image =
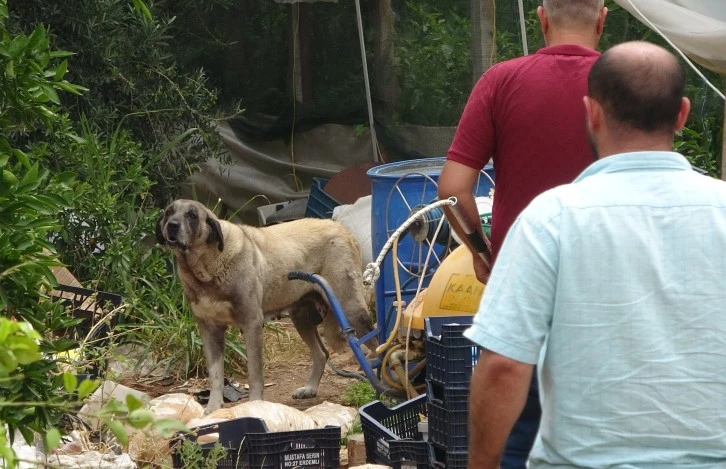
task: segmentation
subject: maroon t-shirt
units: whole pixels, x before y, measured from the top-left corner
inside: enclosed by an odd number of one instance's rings
[[[485,73],[474,87],[461,118],[447,158],[479,170],[492,158],[496,175],[491,238],[493,257],[497,255],[508,230],[521,211],[538,195],[549,189],[572,181],[594,158],[587,137],[583,98],[587,93],[587,76],[591,67],[600,54],[596,51],[575,45],[560,45],[541,49],[535,54],[496,64]]]

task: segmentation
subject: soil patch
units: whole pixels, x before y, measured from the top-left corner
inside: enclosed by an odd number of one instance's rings
[[[327,366],[321,380],[317,396],[309,399],[293,399],[292,394],[297,388],[303,386],[307,383],[311,369],[308,347],[303,342],[288,319],[272,322],[265,330],[264,353],[265,368],[264,375],[266,386],[264,396],[266,401],[281,403],[298,409],[303,410],[326,401],[341,404],[341,398],[344,392],[356,380],[338,375]],[[207,389],[207,379],[191,379],[183,383],[170,378],[151,381],[128,380],[122,384],[147,393],[153,398],[173,392],[192,393]],[[348,348],[337,352],[331,352],[331,359],[337,368],[350,372],[360,372],[359,366],[352,353]],[[243,386],[247,384],[247,376],[227,376],[228,379]],[[225,408],[245,402],[246,397],[234,403],[226,403]]]

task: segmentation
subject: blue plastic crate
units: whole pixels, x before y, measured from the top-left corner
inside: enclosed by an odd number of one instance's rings
[[[217,463],[217,469],[287,469],[291,468],[302,469],[337,469],[340,464],[340,447],[341,429],[336,425],[318,429],[278,432],[269,432],[264,421],[258,418],[240,418],[195,428],[193,434],[183,434],[172,440],[172,461],[174,469],[179,469],[189,467],[178,448],[184,439],[195,442],[199,436],[210,434],[218,434],[218,442],[227,452],[226,456]],[[208,455],[215,443],[205,443],[200,445],[204,458]]]
[[[464,452],[468,450],[469,388],[457,389],[447,389],[442,386],[427,380],[429,438],[433,442],[451,451],[459,451]]]
[[[445,316],[443,317],[429,317],[425,319],[426,335],[426,373],[429,380],[448,389],[468,389],[473,369],[482,350],[463,335],[464,331],[469,328],[473,320],[473,316]]]
[[[419,415],[426,415],[427,409],[427,402],[426,395],[422,395],[390,409],[380,401],[372,402],[360,408],[359,413],[364,435],[366,454],[368,462],[390,465],[403,462],[406,458],[406,452],[412,457],[418,458],[418,450],[425,447],[416,443],[422,440],[422,436],[418,429]],[[395,440],[410,440],[403,446],[389,444]],[[417,445],[415,454],[411,454],[411,443]],[[425,463],[424,461],[411,461],[415,463],[421,462]],[[394,458],[400,460],[394,462]]]
[[[340,203],[324,191],[324,188],[327,184],[329,180],[324,178],[314,177],[312,186],[311,187],[305,213],[305,217],[312,218],[331,218],[333,213],[334,208],[340,205]]]
[[[431,468],[438,469],[467,469],[468,459],[468,451],[453,451],[433,443],[429,443],[430,461]]]

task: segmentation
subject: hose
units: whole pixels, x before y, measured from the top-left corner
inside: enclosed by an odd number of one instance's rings
[[[397,310],[395,323],[390,335],[387,339],[386,342],[380,345],[376,349],[376,353],[379,355],[383,353],[393,342],[396,336],[396,333],[400,326],[400,322],[402,315],[402,301],[400,283],[400,279],[398,269],[394,267],[393,271],[396,296],[396,306]],[[393,240],[393,258],[397,259],[398,239],[400,238],[396,237]]]
[[[334,372],[338,375],[347,378],[357,379],[366,382],[370,382],[364,375],[357,373],[345,371],[340,369],[336,367],[332,360],[327,360],[327,364],[332,370]]]

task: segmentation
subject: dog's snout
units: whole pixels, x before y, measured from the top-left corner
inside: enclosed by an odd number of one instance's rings
[[[176,240],[177,235],[179,231],[179,223],[180,222],[171,220],[167,222],[166,227],[166,232],[167,238],[171,241]]]

